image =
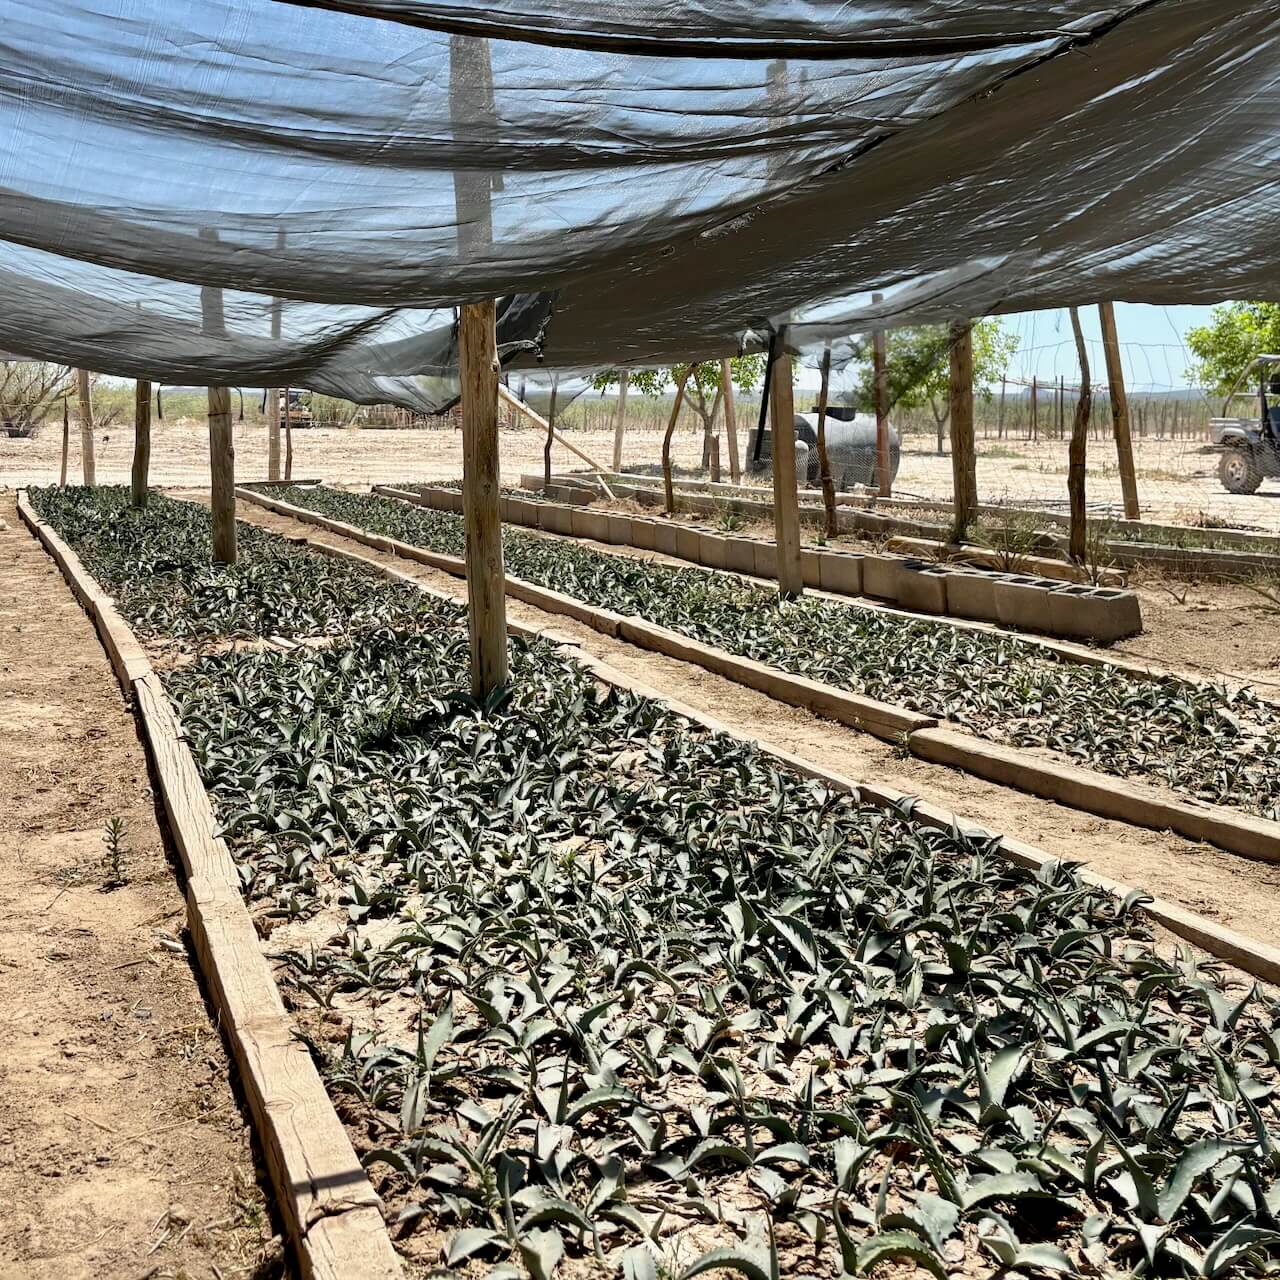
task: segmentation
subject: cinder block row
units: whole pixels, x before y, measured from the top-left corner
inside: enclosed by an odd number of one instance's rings
[[[1141,631],[1140,600],[1132,591],[1066,583],[1056,579],[937,562],[888,553],[858,554],[824,548],[806,548],[801,552],[804,584],[842,595],[863,595],[919,613],[960,617],[1048,635],[1109,643]],[[583,506],[506,496],[501,499],[503,520],[553,533],[653,551],[704,566],[765,578],[776,578],[776,546],[772,541],[716,532],[667,519],[620,515]],[[413,497],[436,510],[461,511],[461,494],[453,489],[430,488]]]

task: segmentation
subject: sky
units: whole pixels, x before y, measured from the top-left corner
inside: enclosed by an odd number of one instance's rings
[[[1207,322],[1213,308],[1205,306],[1158,306],[1117,303],[1114,311],[1127,384],[1131,391],[1159,391],[1189,386],[1186,374],[1194,359],[1185,345],[1186,330]],[[1078,379],[1078,362],[1068,311],[1061,309],[1002,317],[1002,325],[1019,339],[1019,349],[1010,364],[1011,375],[1029,381],[1033,376],[1043,382],[1055,382],[1060,375],[1069,383]],[[1089,348],[1093,382],[1105,381],[1105,367],[1097,307],[1081,307],[1082,326]]]

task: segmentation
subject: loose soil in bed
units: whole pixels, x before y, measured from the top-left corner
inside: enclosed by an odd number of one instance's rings
[[[735,732],[768,742],[848,776],[889,785],[953,810],[986,830],[1014,833],[1062,859],[1088,863],[1097,871],[1180,904],[1249,935],[1269,941],[1273,933],[1275,904],[1280,895],[1280,866],[1258,863],[1167,833],[1143,830],[1086,814],[944,767],[901,756],[891,745],[780,703],[727,679],[604,636],[582,624],[508,600],[509,617],[565,637],[628,676],[651,685],[660,696],[678,700],[718,719]],[[304,536],[319,544],[341,547],[392,567],[460,601],[466,596],[463,584],[449,575],[368,548],[294,520],[242,503],[237,511],[242,520],[287,536]]]
[[[184,928],[184,900],[158,825],[143,747],[97,636],[51,560],[19,521],[11,492],[0,495],[0,956],[0,1276],[31,1280],[46,1277],[271,1277],[286,1274],[228,1060],[195,974]],[[124,823],[126,885],[108,890],[102,831],[113,817]]]

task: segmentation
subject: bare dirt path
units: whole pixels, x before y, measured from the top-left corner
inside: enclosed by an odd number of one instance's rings
[[[284,1274],[227,1058],[191,965],[183,931],[184,899],[159,829],[142,745],[96,634],[52,562],[17,518],[13,495],[0,493],[0,1045],[0,1277],[27,1280],[84,1277],[270,1277]],[[105,890],[103,828],[114,817],[125,823],[127,885]]]
[[[622,672],[715,717],[742,735],[765,740],[851,777],[885,783],[955,811],[973,825],[1022,838],[1063,859],[1090,863],[1097,871],[1180,904],[1260,940],[1273,941],[1275,908],[1280,899],[1280,866],[1255,862],[1166,833],[1145,830],[1086,814],[940,766],[902,756],[890,745],[784,704],[687,664],[641,650],[563,617],[550,615],[516,601],[507,601],[511,618],[564,636]],[[464,584],[448,574],[369,549],[306,524],[241,503],[241,519],[272,531],[354,551],[400,570],[441,593],[464,600]]]

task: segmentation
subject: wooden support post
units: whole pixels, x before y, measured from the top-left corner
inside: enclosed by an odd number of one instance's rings
[[[1117,452],[1125,515],[1127,519],[1140,519],[1140,510],[1133,453],[1128,402],[1113,303],[1106,302],[1099,304],[1102,336],[1106,360],[1114,434]]]
[[[69,408],[67,396],[63,395],[64,407],[62,427],[62,441],[60,479],[60,487],[65,488],[67,483],[69,448]]]
[[[795,456],[795,421],[792,359],[785,345],[786,335],[783,329],[776,344],[770,394],[771,442],[776,551],[776,575],[780,594],[787,598],[799,597],[803,590],[800,531]]]
[[[143,508],[147,505],[151,438],[151,382],[139,379],[135,386],[135,443],[131,477],[131,503],[136,508]]]
[[[624,369],[621,374],[619,385],[619,392],[616,410],[616,416],[612,460],[614,473],[620,472],[622,468],[623,445],[625,425],[625,414],[629,383],[629,370]]]
[[[213,561],[234,565],[237,559],[237,537],[235,515],[234,441],[229,387],[208,387],[208,407],[211,473],[211,497]]]
[[[1038,441],[1038,383],[1037,378],[1033,376],[1030,393],[1030,419],[1028,440]]]
[[[736,427],[736,414],[732,381],[732,364],[727,358],[721,361],[721,388],[724,404],[726,434],[731,482],[738,485],[741,478],[741,466]]]
[[[1060,441],[1065,435],[1065,380],[1063,375],[1059,375],[1057,393],[1057,434]]]
[[[87,486],[94,486],[96,482],[94,427],[89,370],[77,369],[80,430],[82,457],[82,483]]]
[[[953,473],[954,517],[952,540],[957,543],[963,542],[970,524],[976,515],[977,499],[976,472],[976,454],[974,436],[973,343],[971,324],[966,321],[951,324],[949,337],[950,365],[950,430]]]
[[[997,439],[1003,439],[1005,434],[1005,412],[1007,385],[1007,377],[1002,377],[1000,394],[997,417]]]
[[[694,365],[688,365],[677,380],[675,400],[664,435],[662,449],[662,466],[664,485],[665,510],[668,515],[674,514],[675,502],[672,475],[671,452],[671,441],[683,402],[686,385],[693,373]]]
[[[552,447],[556,434],[554,428],[558,394],[558,375],[553,373],[546,425],[546,432],[544,442],[544,489],[550,488],[552,480]]]
[[[268,450],[267,471],[269,481],[278,481],[281,477],[281,433],[280,388],[265,389],[266,402],[265,411]]]
[[[492,301],[462,305],[459,324],[459,351],[463,447],[463,497],[466,573],[468,591],[472,693],[482,701],[507,683],[508,671],[505,589],[500,502],[500,480],[498,436],[499,367],[496,348],[496,304]]]
[[[831,470],[826,438],[826,424],[829,395],[829,383],[831,363],[831,349],[829,341],[825,346],[821,368],[821,377],[818,404],[817,447],[819,460],[820,480],[825,516],[825,533],[828,538],[835,538],[838,532],[834,482]]]
[[[888,434],[888,384],[885,331],[878,327],[873,333],[873,391],[876,422],[877,476],[879,496],[890,497],[892,492],[890,448]],[[883,299],[881,294],[873,294],[873,302],[878,303]]]
[[[1081,326],[1078,308],[1073,306],[1070,311],[1081,374],[1081,391],[1076,407],[1069,450],[1068,489],[1070,505],[1069,553],[1071,559],[1078,564],[1084,564],[1087,547],[1086,474],[1088,431],[1091,413],[1091,380],[1088,353]]]
[[[287,482],[292,480],[293,460],[292,417],[290,402],[291,388],[285,386],[284,391],[283,412],[285,441],[285,461],[284,478]]]

